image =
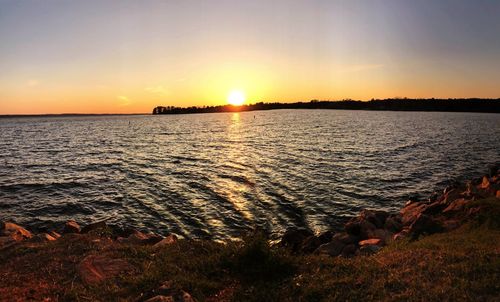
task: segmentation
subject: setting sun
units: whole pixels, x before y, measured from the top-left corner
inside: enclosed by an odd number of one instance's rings
[[[227,100],[228,103],[235,106],[239,106],[243,104],[245,101],[245,95],[242,91],[238,90],[232,90],[229,94]]]

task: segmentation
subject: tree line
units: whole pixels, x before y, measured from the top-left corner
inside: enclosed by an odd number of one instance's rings
[[[252,104],[237,106],[232,105],[179,107],[171,106],[158,106],[154,108],[152,114],[179,114],[202,113],[231,112],[282,109],[332,109],[355,110],[379,110],[402,111],[438,111],[461,112],[483,112],[500,113],[500,99],[481,99],[477,98],[449,99],[436,99],[434,98],[428,99],[392,98],[390,99],[373,99],[369,101],[363,101],[347,99],[336,101],[328,101],[312,100],[308,102],[283,103],[277,102],[260,102]]]

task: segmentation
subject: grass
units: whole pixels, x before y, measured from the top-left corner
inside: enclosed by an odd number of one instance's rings
[[[499,199],[487,199],[474,204],[485,208],[477,220],[452,232],[427,236],[413,242],[405,241],[394,243],[373,256],[361,256],[348,259],[313,255],[303,256],[290,254],[282,248],[270,246],[262,234],[257,233],[247,237],[243,242],[223,244],[209,241],[183,241],[158,249],[146,246],[123,245],[103,239],[96,243],[96,235],[73,236],[32,248],[22,246],[0,252],[0,300],[9,295],[12,300],[26,300],[31,294],[37,301],[47,297],[62,301],[126,301],[154,296],[156,290],[164,281],[171,281],[174,287],[185,290],[199,301],[347,301],[370,300],[395,301],[498,301],[500,296],[500,228],[498,224]],[[86,255],[104,253],[120,258],[125,258],[136,268],[134,272],[95,286],[87,286],[80,281],[75,267]]]

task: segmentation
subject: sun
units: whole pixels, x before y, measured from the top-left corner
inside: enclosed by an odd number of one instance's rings
[[[242,105],[245,101],[245,94],[240,90],[232,90],[228,95],[227,102],[232,105],[237,106],[238,106]]]

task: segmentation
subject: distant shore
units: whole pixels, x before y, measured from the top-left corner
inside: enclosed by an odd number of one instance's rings
[[[399,111],[426,111],[449,112],[471,112],[494,113],[500,113],[500,99],[482,99],[478,98],[456,99],[419,99],[395,98],[393,99],[375,99],[368,101],[350,100],[328,101],[312,100],[308,102],[281,103],[277,102],[269,103],[259,102],[259,103],[237,106],[231,105],[209,106],[198,107],[196,106],[189,107],[159,106],[155,107],[152,112],[153,115],[168,114],[181,114],[204,113],[252,111],[261,110],[288,109],[326,109],[349,110]]]

